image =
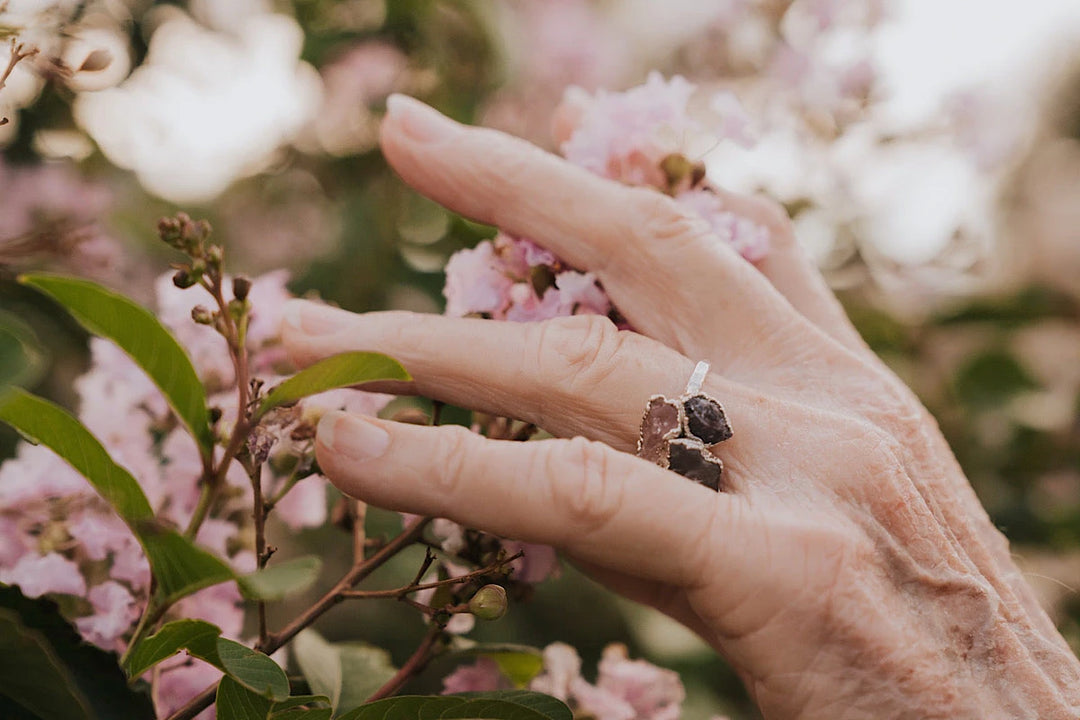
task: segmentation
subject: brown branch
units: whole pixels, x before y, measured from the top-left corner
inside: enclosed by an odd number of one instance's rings
[[[435,646],[443,632],[443,627],[438,624],[433,624],[429,629],[423,640],[406,662],[402,666],[386,683],[367,698],[366,702],[372,702],[393,695],[412,677],[420,672],[426,665],[433,655]]]
[[[342,593],[360,582],[402,550],[415,542],[430,522],[432,518],[421,518],[368,559],[355,562],[350,571],[321,598],[279,632],[270,635],[267,644],[258,643],[254,649],[270,655],[290,640],[333,606],[344,599]],[[217,685],[209,687],[171,716],[167,720],[191,720],[213,703]]]
[[[8,63],[4,70],[0,74],[0,91],[6,87],[6,82],[20,61],[35,55],[39,52],[38,48],[34,47],[27,48],[25,45],[17,43],[16,39],[12,37],[11,44],[11,48]],[[8,123],[9,119],[3,116],[0,120],[0,126]]]
[[[421,584],[415,581],[412,584],[393,589],[369,591],[349,590],[342,592],[343,597],[351,599],[401,598],[418,591],[464,583],[493,573],[502,567],[524,556],[524,552],[519,552],[514,555],[485,567],[461,576]]]

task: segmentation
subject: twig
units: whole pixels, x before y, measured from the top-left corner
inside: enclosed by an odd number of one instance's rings
[[[414,583],[394,589],[367,591],[349,590],[342,593],[343,597],[351,599],[402,598],[407,595],[418,591],[464,583],[491,574],[500,568],[522,557],[525,553],[519,552],[514,555],[480,569],[458,577],[424,583]]]
[[[8,64],[0,75],[0,91],[6,87],[6,83],[18,63],[26,58],[34,56],[40,51],[35,47],[26,48],[25,45],[17,43],[16,39],[12,38],[11,43],[11,47]],[[9,120],[6,116],[0,119],[0,125],[8,124]]]
[[[257,643],[255,649],[267,654],[273,653],[307,627],[333,606],[344,599],[342,593],[360,582],[406,547],[416,542],[433,518],[421,518],[366,560],[354,561],[353,567],[322,597],[279,632],[270,634],[267,643]],[[191,720],[211,704],[215,698],[216,686],[211,686],[171,716],[167,720]]]
[[[424,638],[414,652],[395,674],[386,683],[367,698],[366,702],[372,702],[393,695],[413,676],[421,671],[432,657],[435,645],[442,635],[443,627],[438,624],[432,624]]]

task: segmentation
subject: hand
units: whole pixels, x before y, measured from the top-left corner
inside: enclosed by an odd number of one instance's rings
[[[607,319],[588,315],[525,325],[394,312],[359,315],[299,301],[289,307],[285,338],[292,355],[301,363],[350,349],[380,350],[401,360],[416,380],[409,390],[459,405],[534,422],[561,439],[522,443],[491,441],[456,427],[427,428],[334,413],[320,423],[317,452],[321,467],[344,492],[381,507],[444,517],[503,536],[553,545],[600,581],[687,624],[731,661],[767,718],[1073,718],[1080,707],[1080,666],[1019,575],[1004,539],[988,519],[928,413],[865,346],[816,272],[800,253],[785,213],[768,201],[725,194],[727,207],[769,227],[775,249],[755,268],[710,235],[702,223],[660,193],[610,183],[502,133],[458,125],[413,100],[395,99],[382,130],[383,153],[408,184],[464,215],[534,239],[577,267],[594,272],[636,332],[618,331]],[[723,403],[736,435],[715,450],[725,464],[726,493],[715,493],[632,455],[642,412],[650,394],[679,395],[700,358],[713,364],[703,390]]]

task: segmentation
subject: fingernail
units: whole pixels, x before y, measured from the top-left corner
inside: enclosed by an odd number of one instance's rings
[[[330,412],[323,416],[317,428],[317,438],[321,444],[332,451],[357,461],[379,458],[387,449],[390,439],[388,433],[381,427],[361,416],[350,415],[342,412]]]
[[[387,100],[387,116],[399,125],[412,140],[422,143],[429,143],[448,139],[459,129],[457,124],[431,107],[411,97],[399,94],[393,94]]]
[[[294,329],[306,335],[313,336],[330,334],[340,330],[343,326],[340,315],[341,311],[307,301],[299,300],[292,300],[287,303],[283,312],[283,321]]]

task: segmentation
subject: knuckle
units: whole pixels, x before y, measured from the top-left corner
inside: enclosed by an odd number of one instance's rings
[[[710,227],[706,220],[688,209],[681,206],[668,196],[650,191],[634,189],[634,193],[639,195],[634,204],[638,211],[632,230],[645,236],[641,239],[650,244],[660,241],[660,247],[677,251],[681,249],[687,244],[696,242],[710,233]]]
[[[448,426],[438,430],[439,443],[438,452],[439,462],[431,464],[434,469],[432,481],[442,494],[453,494],[459,489],[468,470],[467,465],[471,458],[471,445],[476,439],[473,433],[461,426]]]
[[[533,338],[535,355],[538,359],[540,377],[549,378],[566,393],[574,394],[592,391],[617,371],[625,337],[607,317],[595,315],[582,315],[550,320],[538,325]]]
[[[574,534],[588,534],[606,526],[619,511],[623,503],[622,485],[610,472],[608,447],[580,436],[560,443],[559,450],[548,455],[547,474],[553,506],[564,509]]]

